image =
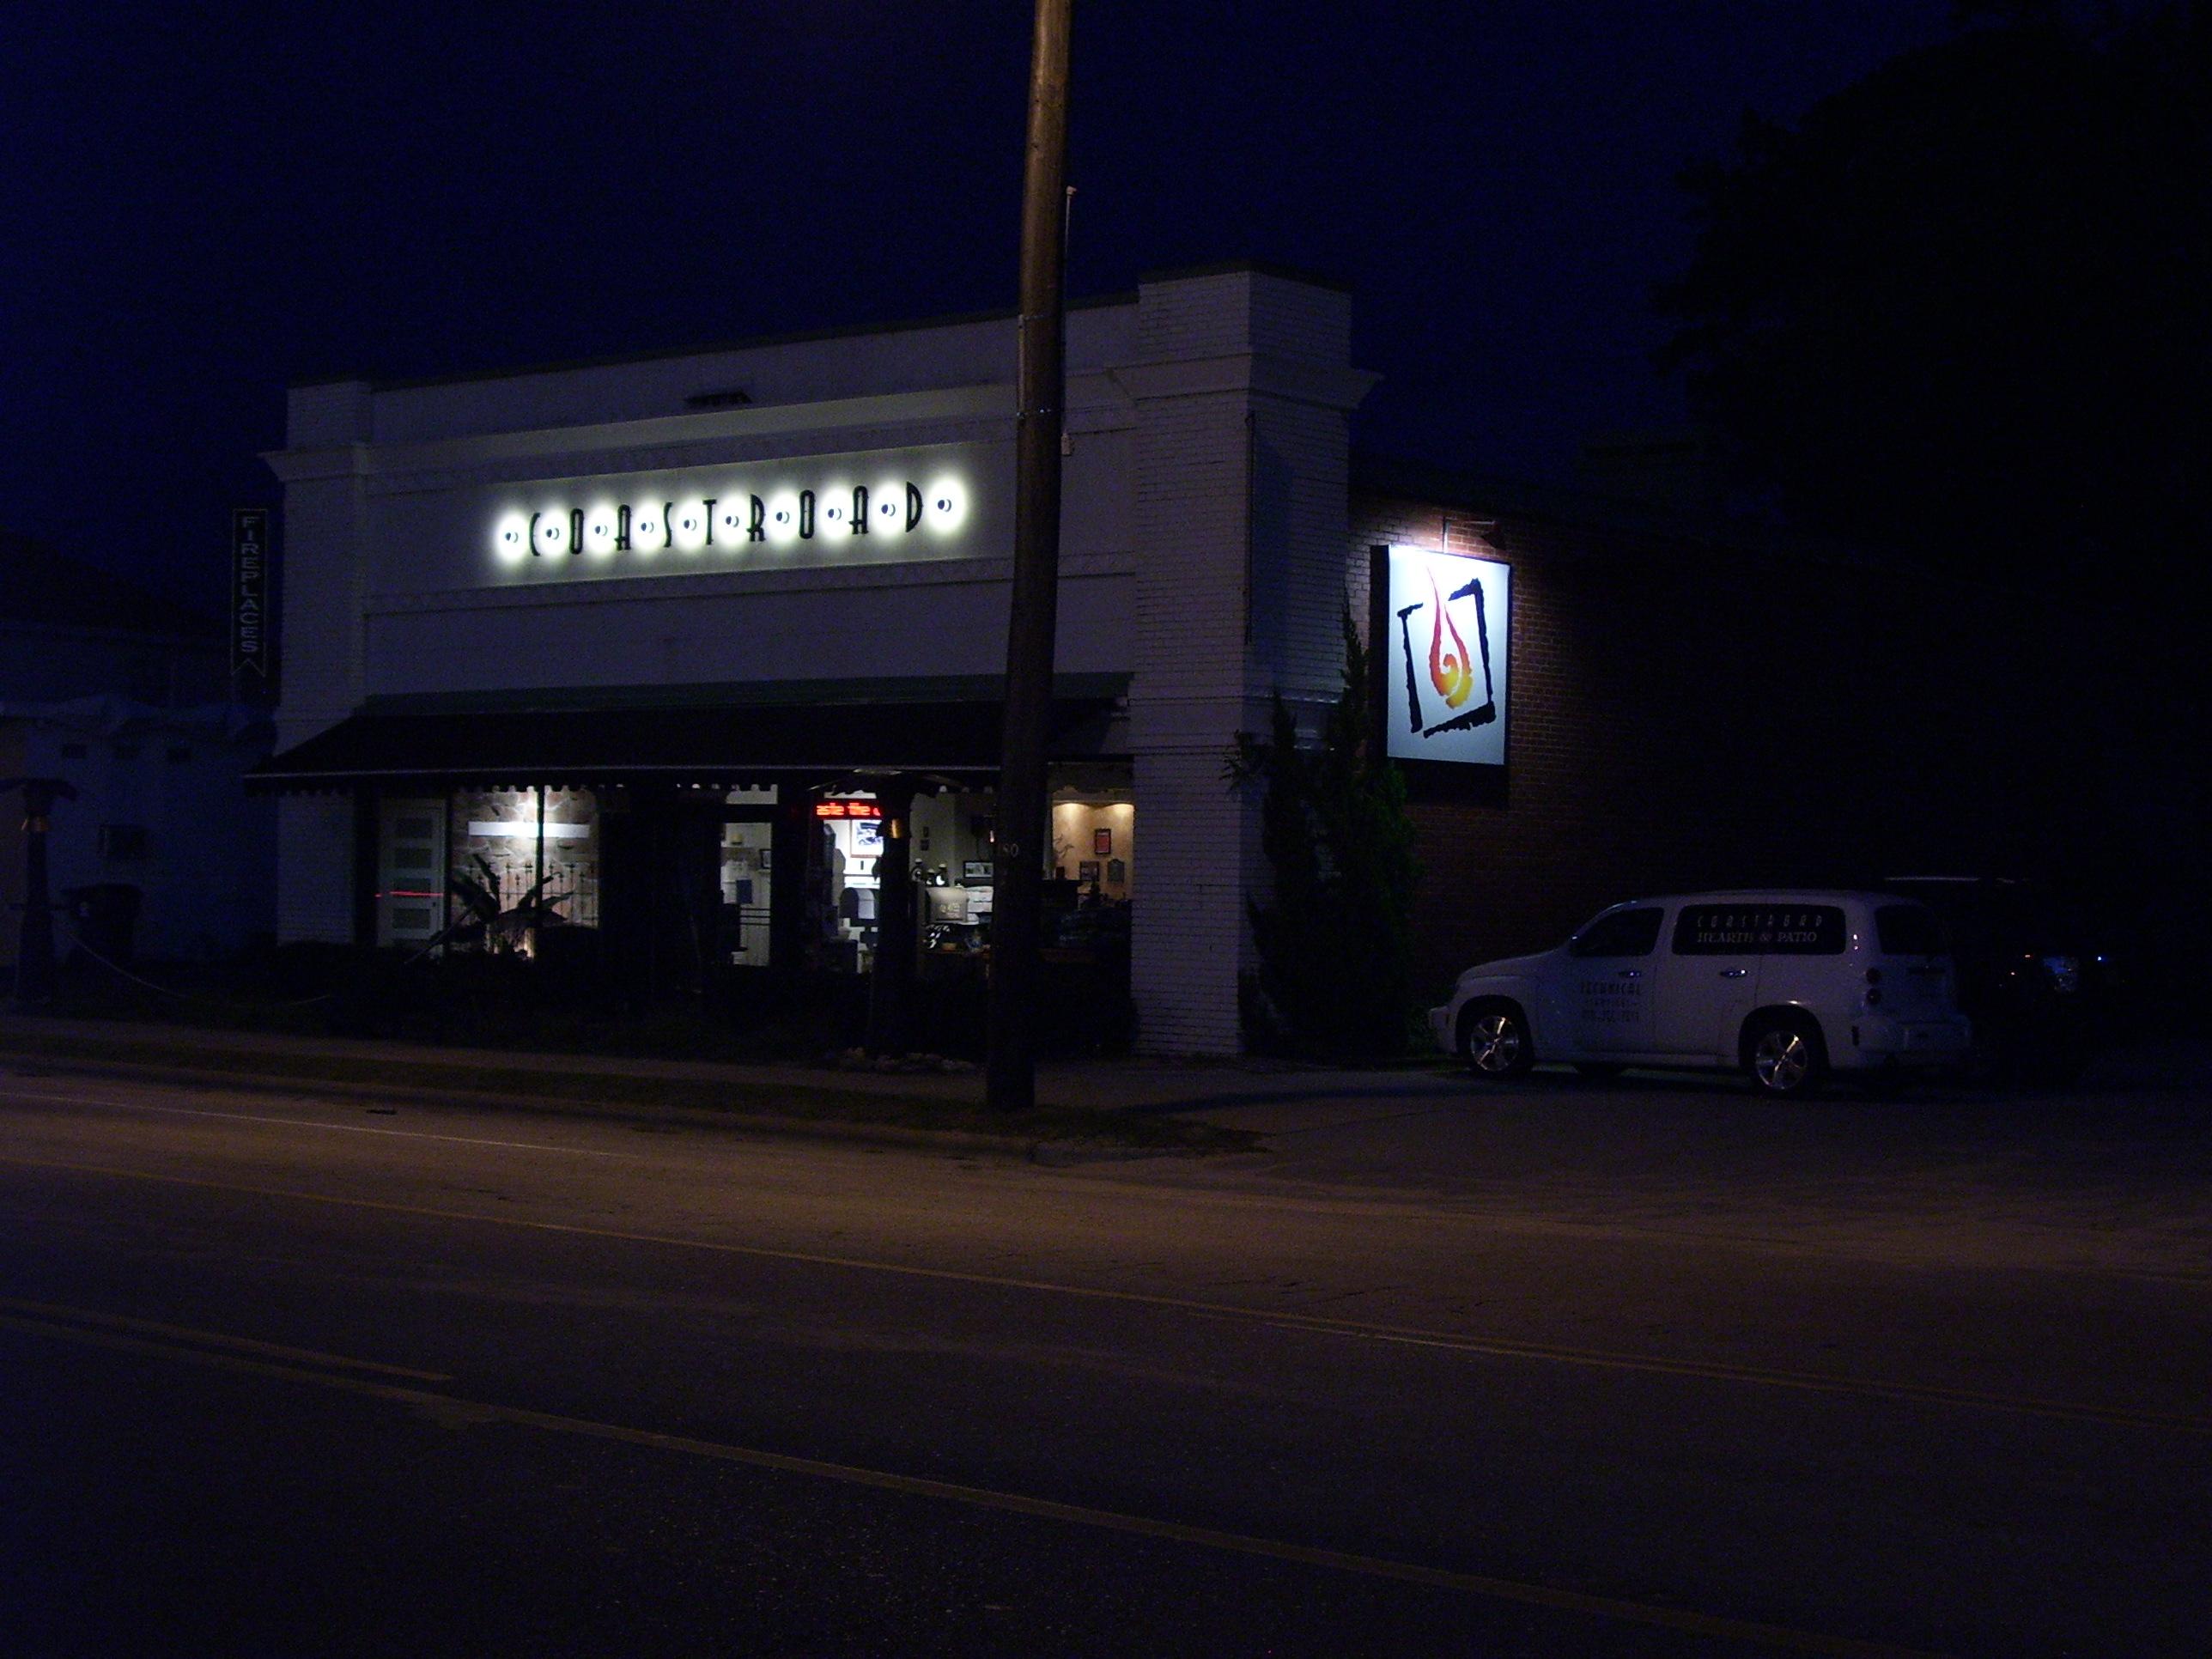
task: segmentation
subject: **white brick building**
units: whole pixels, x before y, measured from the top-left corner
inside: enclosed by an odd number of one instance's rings
[[[872,781],[900,771],[925,779],[912,823],[921,904],[951,939],[982,912],[1012,536],[1014,325],[996,318],[760,342],[708,352],[433,383],[311,385],[292,392],[287,448],[268,458],[283,483],[287,682],[269,784],[283,791],[278,902],[282,937],[409,945],[453,920],[447,873],[459,867],[514,907],[535,887],[557,897],[563,949],[592,929],[611,967],[659,972],[674,953],[720,966],[859,968],[873,945]],[[1070,314],[1053,863],[1093,904],[1126,920],[1140,1046],[1186,1054],[1235,1050],[1247,898],[1261,878],[1253,814],[1222,780],[1235,732],[1263,728],[1270,693],[1324,696],[1335,684],[1349,562],[1347,416],[1371,381],[1349,362],[1349,296],[1312,278],[1243,265],[1165,275]]]

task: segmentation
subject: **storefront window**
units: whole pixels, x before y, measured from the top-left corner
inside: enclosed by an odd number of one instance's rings
[[[959,955],[980,951],[986,940],[994,896],[994,797],[988,792],[950,792],[917,796],[913,809],[913,876],[922,895],[921,940],[925,952]]]
[[[561,927],[596,927],[599,921],[600,874],[599,815],[598,799],[589,790],[555,788],[474,789],[455,792],[451,805],[454,920],[465,925],[455,943],[534,956],[544,932]]]
[[[876,868],[883,849],[884,828],[882,804],[870,793],[826,794],[813,804],[818,861],[812,921],[823,944],[826,965],[835,971],[865,972],[871,967],[878,937],[879,881]]]
[[[770,960],[772,886],[775,876],[772,860],[772,823],[765,820],[728,822],[723,827],[720,861],[720,884],[722,911],[721,949],[726,963],[738,966],[766,967]],[[739,792],[731,792],[733,805]]]
[[[1052,815],[1052,854],[1056,877],[1074,883],[1079,900],[1124,906],[1132,901],[1134,867],[1134,805],[1123,791],[1063,789],[1055,791]]]

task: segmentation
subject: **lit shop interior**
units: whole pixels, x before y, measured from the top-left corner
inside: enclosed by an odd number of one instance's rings
[[[371,915],[360,919],[379,945],[440,954],[483,951],[619,972],[632,984],[660,990],[696,989],[755,970],[865,975],[884,945],[884,864],[889,840],[907,838],[918,965],[988,958],[995,849],[993,793],[953,779],[907,775],[889,781],[853,775],[810,784],[455,787],[434,794],[386,792],[375,798]],[[1054,771],[1048,890],[1048,949],[1125,958],[1136,865],[1133,792],[1126,763],[1069,763]]]

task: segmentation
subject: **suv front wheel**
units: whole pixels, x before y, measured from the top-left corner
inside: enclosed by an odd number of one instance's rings
[[[1784,1013],[1759,1016],[1747,1029],[1744,1042],[1745,1062],[1758,1091],[1771,1098],[1805,1097],[1817,1091],[1828,1072],[1825,1044],[1816,1023],[1803,1014]]]

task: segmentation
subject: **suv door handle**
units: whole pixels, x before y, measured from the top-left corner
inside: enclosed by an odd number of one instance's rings
[[[1747,976],[1748,970],[1741,967],[1720,970],[1720,976],[1728,979],[1735,979]]]
[[[1624,979],[1637,979],[1641,977],[1641,970],[1632,969],[1618,970],[1616,976]]]

